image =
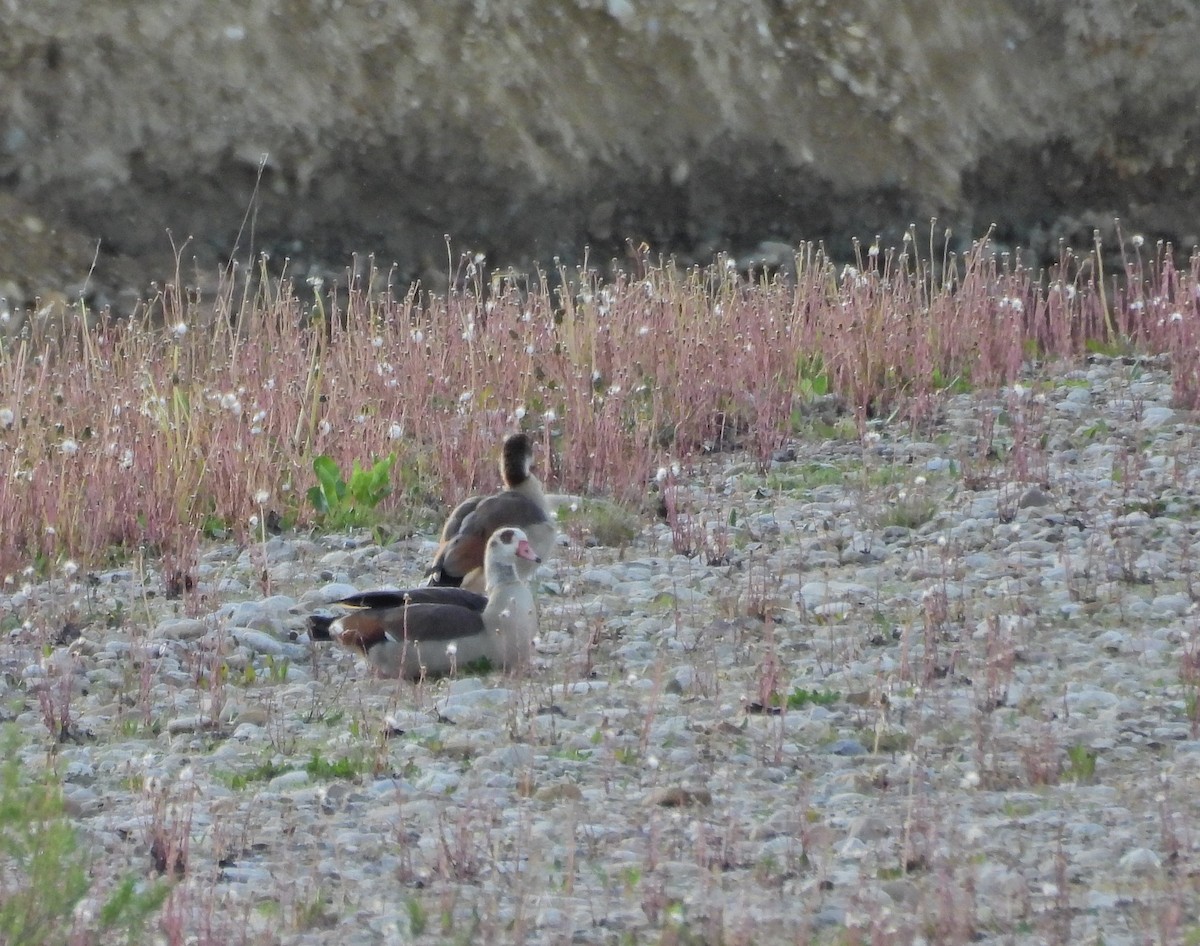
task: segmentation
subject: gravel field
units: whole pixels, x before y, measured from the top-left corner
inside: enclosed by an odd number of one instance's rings
[[[252,547],[206,545],[198,575],[199,614],[164,596],[154,564],[4,584],[0,719],[15,721],[27,770],[54,765],[99,877],[164,872],[178,885],[153,935],[161,942],[636,944],[1200,943],[1197,888],[1200,650],[1196,611],[1198,470],[1195,417],[1174,410],[1163,362],[1100,359],[1072,370],[1038,373],[1009,391],[948,397],[932,429],[875,423],[865,441],[806,435],[763,474],[744,454],[722,453],[668,478],[676,519],[638,518],[635,539],[618,548],[585,515],[564,526],[561,549],[540,571],[541,630],[534,671],[522,680],[493,675],[414,684],[373,678],[356,656],[311,645],[304,632],[305,614],[345,592],[415,583],[434,545],[431,534],[380,547],[367,535],[279,536]],[[56,747],[49,733],[67,718],[69,736]]]

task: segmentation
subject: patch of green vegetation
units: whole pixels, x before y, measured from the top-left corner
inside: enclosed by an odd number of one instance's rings
[[[338,919],[337,915],[330,910],[321,891],[317,889],[308,899],[297,902],[295,909],[295,928],[300,931],[321,930],[331,930],[337,925]]]
[[[907,751],[912,741],[910,734],[900,731],[888,731],[872,735],[872,745],[875,752],[880,753],[891,753]]]
[[[290,660],[286,657],[282,657],[278,659],[273,655],[268,654],[265,658],[266,665],[268,670],[269,678],[272,683],[282,683],[286,682],[290,665]]]
[[[199,528],[202,535],[210,539],[221,540],[227,538],[230,534],[229,524],[219,515],[209,512],[202,517]]]
[[[157,737],[162,731],[161,723],[157,720],[147,723],[143,720],[132,717],[124,717],[120,722],[118,727],[121,735],[127,738],[139,738],[152,739]]]
[[[827,706],[834,704],[841,698],[840,692],[827,690],[818,691],[797,687],[785,698],[777,692],[773,692],[768,699],[769,706],[781,707],[786,703],[787,709],[799,709],[809,704]]]
[[[346,758],[330,761],[321,757],[317,752],[313,752],[309,761],[305,766],[305,770],[314,778],[330,780],[337,779],[350,779],[358,777],[369,767],[364,759],[354,759]]]
[[[219,773],[218,777],[228,785],[232,790],[240,791],[255,783],[268,781],[277,776],[293,770],[291,766],[268,761],[262,763],[246,772],[236,773]]]
[[[324,527],[335,530],[372,525],[376,521],[375,507],[392,492],[391,472],[397,458],[394,453],[365,467],[354,461],[348,482],[336,462],[327,455],[320,455],[313,459],[313,469],[318,482],[306,494],[310,504],[316,511]]]
[[[895,526],[912,529],[916,529],[933,519],[938,510],[938,504],[929,496],[922,492],[907,492],[886,508],[881,514],[879,520],[879,527]]]
[[[942,373],[940,369],[934,368],[932,375],[932,383],[934,390],[956,394],[964,394],[972,392],[972,387],[969,376],[961,372],[951,377]]]
[[[830,378],[823,365],[823,357],[819,354],[807,354],[801,353],[797,358],[797,378],[794,393],[803,400],[808,401],[827,395],[831,388]]]
[[[1027,817],[1035,813],[1040,809],[1029,801],[1017,801],[1005,800],[1002,806],[1002,812],[1006,817],[1013,818],[1020,818]]]
[[[76,907],[93,888],[88,853],[81,851],[74,823],[64,809],[61,783],[50,773],[31,780],[22,777],[19,737],[15,729],[7,729],[4,738],[4,762],[0,772],[0,862],[4,868],[4,898],[0,905],[0,942],[8,946],[51,946],[75,941],[78,937]],[[161,906],[171,887],[164,883],[147,884],[131,874],[110,890],[87,926],[100,934],[100,941],[138,943],[148,918]]]
[[[815,462],[788,466],[784,472],[771,471],[767,476],[765,485],[772,490],[785,493],[804,493],[824,485],[841,485],[850,471],[831,464]]]
[[[1133,353],[1131,347],[1126,340],[1115,339],[1111,341],[1106,341],[1096,338],[1085,339],[1085,350],[1090,354],[1096,354],[1107,357],[1114,358]]]
[[[496,669],[492,662],[485,655],[474,660],[458,665],[457,670],[458,675],[475,676],[481,676],[489,674]]]
[[[370,769],[369,761],[364,758],[346,758],[334,760],[327,760],[314,750],[309,759],[302,767],[313,779],[320,780],[356,779]],[[276,777],[302,768],[296,764],[267,760],[244,772],[232,773],[221,773],[217,776],[233,790],[240,791],[254,784],[269,781]]]
[[[555,513],[562,528],[569,529],[573,526],[583,529],[601,546],[621,548],[628,546],[641,531],[641,521],[634,513],[616,504],[602,500],[584,500],[566,505],[560,506]]]
[[[905,468],[893,465],[885,465],[866,471],[865,480],[866,485],[872,487],[884,487],[907,482],[911,479],[911,472]]]
[[[1148,500],[1128,501],[1122,505],[1122,515],[1127,515],[1136,512],[1142,512],[1152,519],[1159,518],[1167,513],[1167,505],[1165,501],[1157,498]]]
[[[1182,941],[1185,946],[1200,946],[1200,926],[1192,925],[1187,928],[1184,932]]]
[[[1107,436],[1110,432],[1110,426],[1102,419],[1098,419],[1093,423],[1079,432],[1079,436],[1086,442],[1090,442]]]
[[[410,934],[415,937],[419,937],[426,931],[428,923],[427,914],[421,901],[415,897],[408,897],[405,902],[405,907],[408,918]]]
[[[673,612],[677,606],[676,596],[670,592],[663,591],[657,593],[649,604],[649,608],[654,612],[660,614]]]
[[[1067,748],[1068,763],[1064,774],[1070,780],[1082,785],[1094,783],[1098,756],[1097,752],[1082,744],[1076,744]]]

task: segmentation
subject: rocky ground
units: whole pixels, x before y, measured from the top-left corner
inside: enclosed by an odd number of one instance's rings
[[[303,633],[305,613],[341,592],[414,581],[433,544],[429,535],[381,548],[364,535],[282,535],[250,548],[213,544],[202,554],[198,614],[164,597],[153,563],[4,584],[0,712],[19,729],[29,770],[52,762],[64,778],[69,808],[105,871],[179,875],[173,919],[199,942],[376,943],[1177,943],[1197,936],[1194,781],[1200,769],[1196,698],[1200,677],[1195,593],[1197,479],[1195,417],[1171,410],[1169,378],[1161,363],[1105,361],[1036,377],[995,397],[953,396],[931,431],[878,423],[864,444],[814,429],[764,475],[741,455],[719,456],[678,476],[676,522],[645,520],[627,547],[603,545],[581,525],[566,528],[559,556],[543,568],[537,667],[527,678],[472,677],[414,685],[372,678],[357,658],[312,647]],[[69,737],[50,753],[65,713]]]

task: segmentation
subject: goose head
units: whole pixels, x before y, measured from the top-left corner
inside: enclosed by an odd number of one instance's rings
[[[489,586],[519,580],[524,581],[528,579],[541,561],[524,530],[513,526],[503,526],[496,530],[488,540],[485,553],[485,568]]]

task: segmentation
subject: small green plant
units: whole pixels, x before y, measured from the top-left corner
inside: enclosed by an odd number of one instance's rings
[[[773,692],[768,701],[771,706],[782,707],[786,701],[787,709],[800,709],[810,703],[821,706],[828,706],[837,702],[841,697],[840,692],[827,690],[817,691],[797,687],[785,698],[777,692]]]
[[[391,472],[397,458],[393,453],[367,467],[361,466],[358,461],[354,461],[349,481],[345,480],[337,464],[330,456],[322,454],[313,459],[313,467],[318,483],[307,491],[308,499],[326,527],[337,530],[373,524],[375,507],[392,492]]]
[[[18,736],[11,730],[4,735],[5,762],[0,770],[0,942],[8,946],[42,946],[73,941],[76,925],[75,908],[92,888],[87,854],[79,849],[76,831],[64,808],[60,783],[48,774],[33,780],[22,779]],[[165,883],[142,886],[130,875],[109,892],[93,918],[94,929],[105,934],[104,941],[139,942],[144,923],[162,903],[170,889]]]
[[[276,659],[274,655],[268,654],[265,659],[268,672],[269,678],[272,683],[286,683],[290,664],[288,657],[283,657]]]
[[[460,664],[458,670],[459,675],[483,676],[492,672],[495,668],[491,661],[485,655],[475,660]]]
[[[1068,763],[1065,774],[1067,778],[1079,784],[1090,784],[1094,782],[1098,755],[1095,751],[1082,744],[1076,744],[1067,748]]]
[[[425,909],[420,900],[415,897],[410,897],[405,901],[406,911],[408,915],[410,932],[413,936],[418,937],[424,933],[427,927],[428,919]]]
[[[355,778],[364,771],[367,767],[364,761],[345,758],[334,761],[326,760],[314,751],[304,768],[310,776],[320,779],[346,779]]]
[[[318,888],[309,898],[297,902],[295,906],[295,928],[300,931],[323,930],[331,929],[336,926],[338,917],[326,903],[322,891]]]
[[[640,533],[641,523],[636,515],[615,503],[602,500],[588,500],[560,507],[557,511],[557,518],[564,531],[577,531],[581,534],[588,534],[600,546],[621,548],[629,545]]]
[[[889,507],[880,518],[880,526],[897,526],[912,529],[916,529],[930,521],[938,512],[938,503],[931,498],[919,492],[902,493],[895,503]]]
[[[808,401],[827,395],[831,388],[829,376],[824,366],[824,360],[820,354],[800,354],[797,358],[797,375],[795,389],[795,394],[804,400]]]
[[[624,765],[635,765],[638,763],[640,756],[636,747],[619,747],[614,754],[616,761]]]

